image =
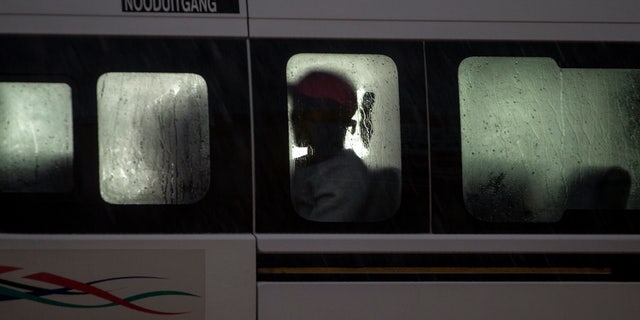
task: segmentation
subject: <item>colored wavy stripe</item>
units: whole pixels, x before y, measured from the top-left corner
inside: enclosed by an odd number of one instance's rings
[[[63,288],[50,289],[28,285],[11,281],[0,279],[0,285],[4,285],[10,287],[18,289],[29,290],[29,294],[35,296],[62,295],[88,295],[84,292],[72,292],[72,288]],[[94,281],[88,282],[86,283],[91,285],[119,280],[134,279],[163,279],[158,277],[138,276],[131,276],[127,277],[121,277],[102,279]],[[17,298],[12,296],[4,295],[0,294],[0,301],[16,300]]]
[[[172,315],[183,314],[186,312],[163,312],[142,307],[131,302],[154,297],[171,295],[174,296],[188,296],[197,297],[197,295],[179,291],[156,291],[143,293],[124,298],[118,297],[108,292],[93,286],[93,284],[110,281],[137,278],[147,278],[158,279],[154,277],[126,277],[103,279],[85,283],[46,272],[42,272],[26,276],[23,278],[61,286],[61,288],[51,290],[37,287],[31,287],[37,289],[30,292],[24,292],[4,286],[0,286],[0,301],[22,299],[40,303],[62,307],[73,308],[103,308],[119,305],[134,310],[145,313],[160,315]],[[93,305],[83,305],[64,302],[54,300],[42,297],[48,295],[66,293],[73,290],[79,293],[92,295],[111,302],[110,303]],[[14,267],[0,266],[0,273],[8,272],[20,269]],[[24,285],[11,282],[14,288],[24,287]]]
[[[85,309],[110,307],[120,305],[117,303],[111,303],[92,305],[82,305],[63,302],[53,300],[36,296],[26,293],[0,286],[0,293],[20,299],[30,300],[31,301],[55,306],[73,308],[81,308]],[[167,296],[171,295],[178,296],[189,296],[198,297],[195,295],[178,291],[153,291],[128,297],[123,299],[128,302],[132,302],[148,298],[160,296]],[[171,315],[178,314],[182,314],[185,312],[177,313],[167,313],[150,310],[153,312],[147,312],[147,313]]]
[[[45,288],[37,287],[20,283],[7,280],[0,279],[0,285],[4,285],[9,287],[31,291],[31,294],[38,295],[38,296],[54,294],[69,295],[83,295],[86,293],[76,292],[68,292],[72,290],[67,288],[63,288],[55,289],[50,290]],[[0,301],[4,301],[8,300],[15,299],[7,296],[0,295]]]

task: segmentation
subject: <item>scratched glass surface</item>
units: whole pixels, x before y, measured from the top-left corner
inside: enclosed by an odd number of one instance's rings
[[[146,73],[107,73],[100,77],[97,86],[100,177],[100,191],[104,200],[113,204],[187,204],[199,201],[208,191],[210,179],[209,123],[207,85],[201,76],[194,74]]]
[[[549,58],[471,57],[463,61],[459,67],[459,90],[462,139],[463,192],[467,209],[478,219],[495,222],[554,222],[560,220],[566,209],[640,209],[640,70],[616,69],[577,69],[559,68],[555,61]]]
[[[344,130],[344,149],[353,151],[366,167],[364,176],[368,182],[359,186],[357,190],[348,190],[334,191],[351,194],[356,202],[359,194],[372,203],[379,203],[376,209],[370,209],[371,215],[340,213],[347,207],[333,208],[331,216],[310,215],[300,212],[308,210],[296,208],[298,213],[308,220],[342,222],[381,221],[395,214],[400,202],[401,156],[398,72],[394,61],[389,57],[382,55],[348,54],[325,54],[305,53],[292,56],[288,61],[286,69],[287,84],[292,86],[312,71],[322,71],[335,74],[343,78],[351,84],[356,92],[357,109],[351,119],[355,125]],[[292,189],[296,188],[296,160],[310,153],[307,147],[296,146],[291,116],[293,105],[289,94],[288,108],[289,124],[290,165]],[[328,172],[320,170],[326,183],[332,183]],[[308,175],[310,168],[298,168],[302,175]],[[343,179],[357,179],[357,175],[353,172],[353,176]],[[294,197],[299,190],[291,190]],[[333,163],[340,168],[344,164]],[[369,192],[365,192],[363,188],[368,188]]]
[[[73,185],[73,138],[71,88],[65,83],[35,83],[5,82],[0,84],[0,192],[60,192],[69,191]]]

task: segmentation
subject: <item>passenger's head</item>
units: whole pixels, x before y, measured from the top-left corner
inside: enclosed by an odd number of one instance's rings
[[[354,125],[351,120],[357,108],[357,100],[354,88],[344,78],[329,72],[314,71],[306,75],[296,84],[289,87],[293,102],[291,118],[295,138],[297,146],[315,146],[330,143],[334,144],[343,143],[347,127]]]

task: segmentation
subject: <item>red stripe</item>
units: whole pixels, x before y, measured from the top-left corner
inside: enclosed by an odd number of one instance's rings
[[[0,266],[0,273],[4,273],[13,271],[21,269],[22,268],[7,266]]]
[[[171,315],[182,314],[180,313],[169,313],[156,311],[138,306],[122,299],[96,287],[70,279],[44,272],[34,274],[24,277],[25,278],[39,281],[57,285],[87,293],[104,299],[131,309],[146,313],[162,315]]]

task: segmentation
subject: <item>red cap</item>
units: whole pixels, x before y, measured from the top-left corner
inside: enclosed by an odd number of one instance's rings
[[[355,113],[357,106],[357,98],[354,88],[344,79],[334,74],[324,72],[316,71],[308,74],[294,86],[292,88],[298,93],[316,99],[325,99],[334,101],[345,107],[349,117]]]

